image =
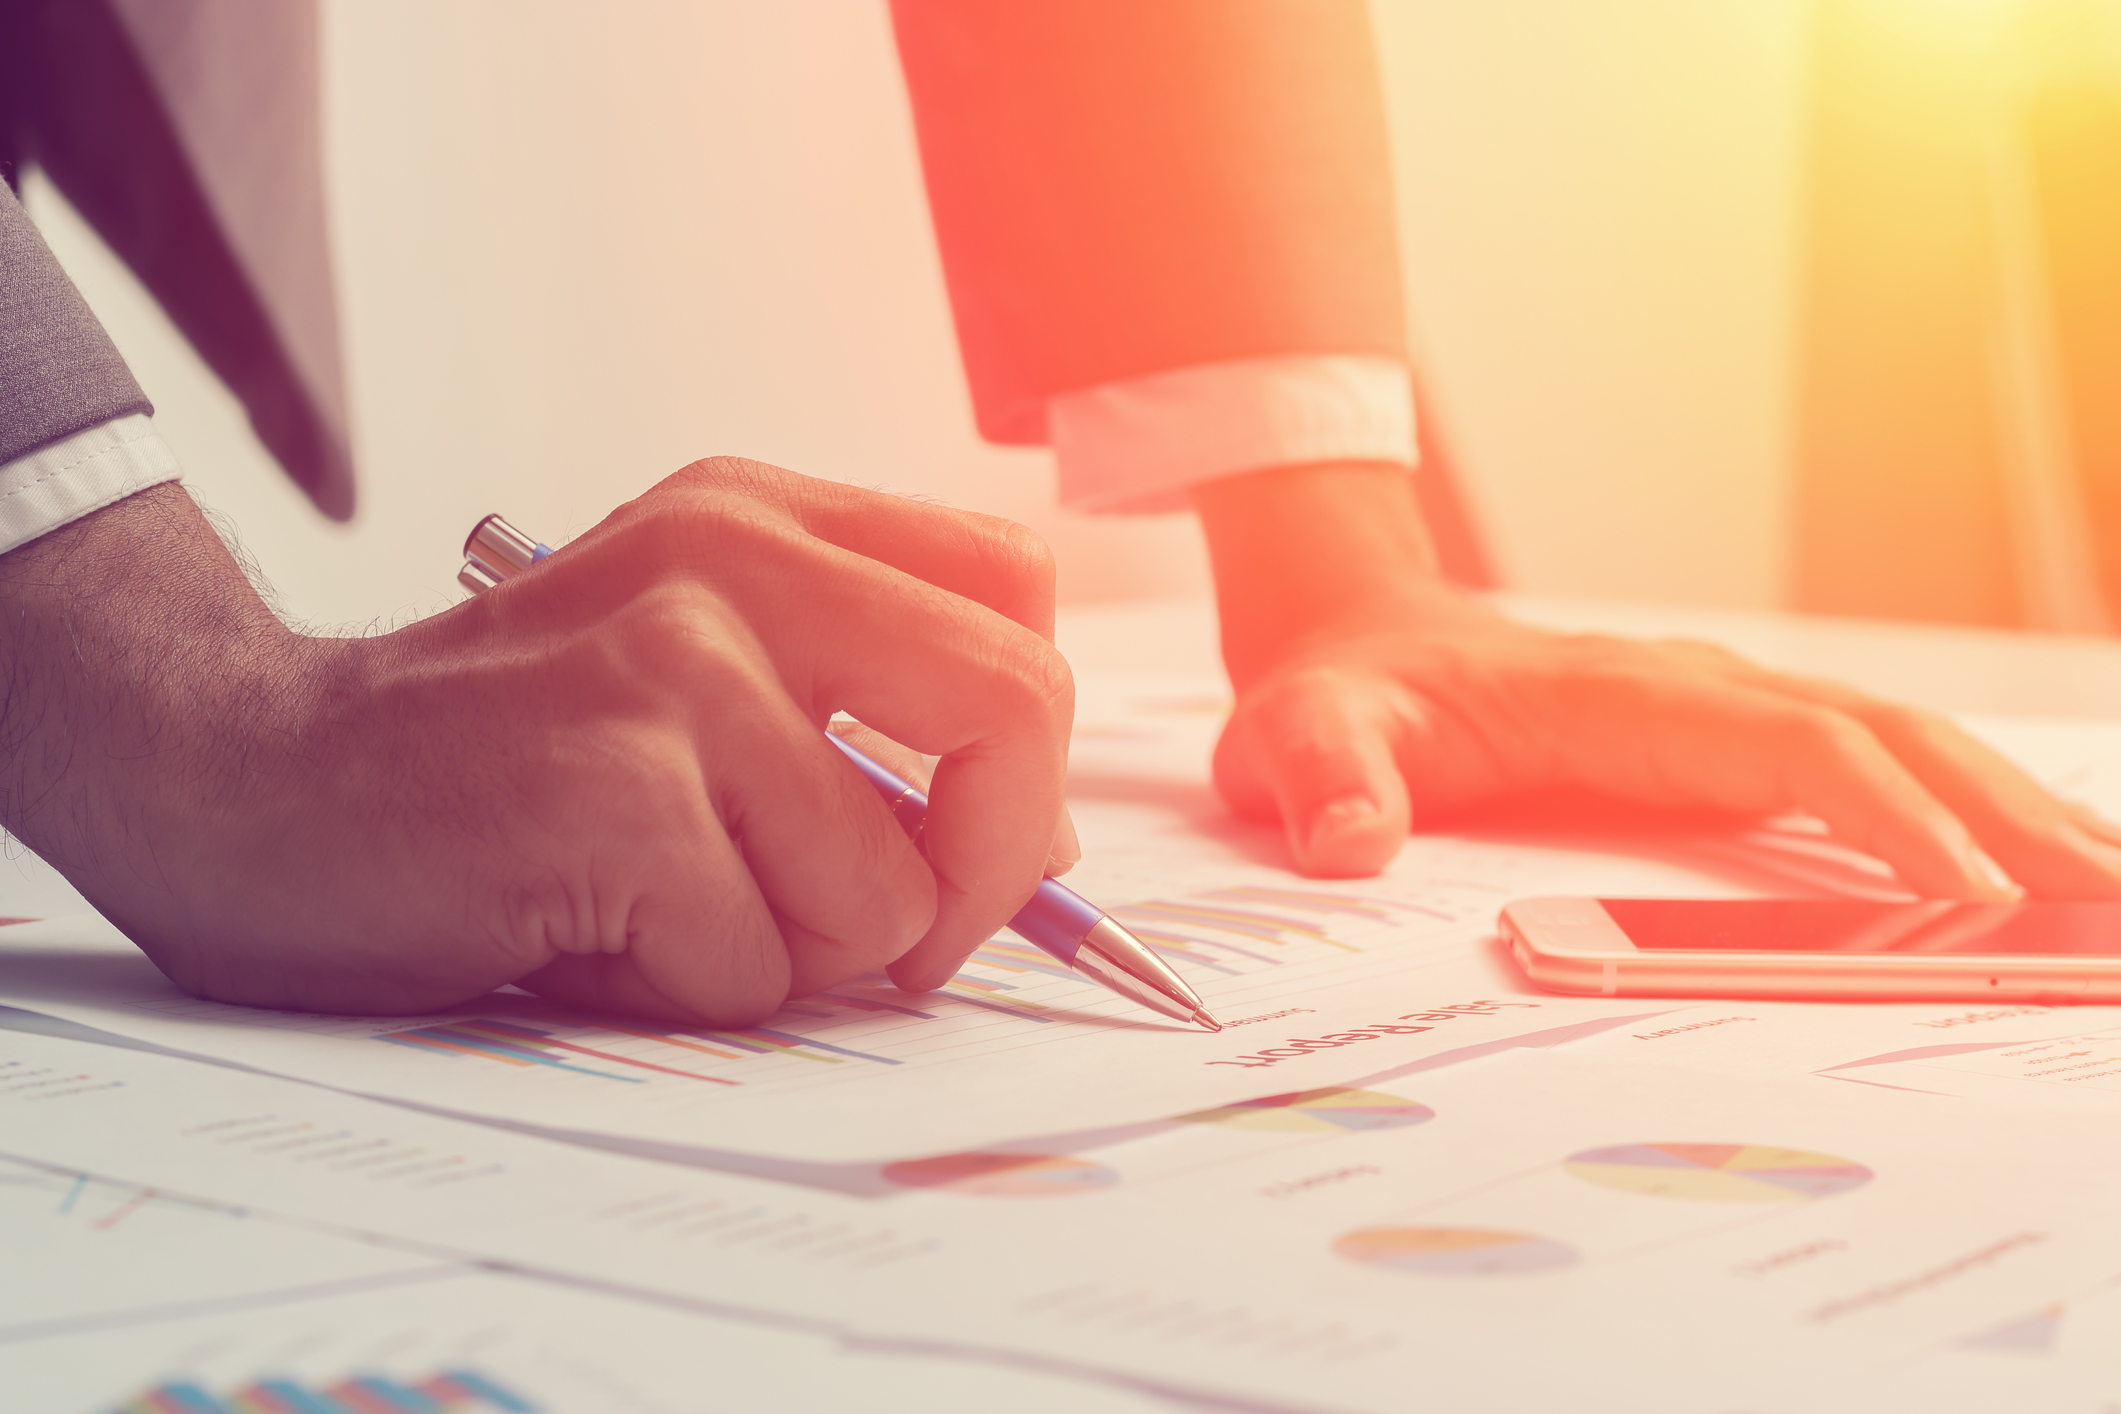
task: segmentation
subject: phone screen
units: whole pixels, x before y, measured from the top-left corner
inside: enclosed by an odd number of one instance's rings
[[[1599,904],[1638,948],[1651,951],[1710,951],[2021,955],[2121,955],[2121,902],[2041,902],[2014,904],[1931,902],[1897,904],[1844,901],[1774,900],[1687,900],[1599,899]]]

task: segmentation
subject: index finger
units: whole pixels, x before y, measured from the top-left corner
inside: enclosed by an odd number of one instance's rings
[[[843,710],[915,751],[938,757],[922,842],[937,883],[936,917],[931,929],[889,969],[896,983],[918,991],[942,984],[970,952],[1016,914],[1043,877],[1061,809],[1073,702],[1073,678],[1060,654],[1039,635],[982,605],[836,547],[814,545],[808,553],[841,564],[820,566],[802,603],[777,599],[759,604],[783,677],[821,710]]]
[[[1733,669],[1750,682],[1797,699],[1830,707],[1857,719],[1934,795],[1967,825],[1989,855],[2036,896],[2056,898],[2113,898],[2121,895],[2121,837],[2086,808],[2064,802],[2014,762],[1939,714],[1875,698],[1840,684],[1764,669],[1733,659]]]
[[[1053,635],[1054,569],[1050,550],[1034,531],[1003,518],[946,507],[890,493],[805,476],[744,458],[714,457],[688,467],[685,474],[721,486],[733,485],[777,503],[805,532],[838,547],[985,606],[1050,641]]]
[[[1855,716],[1753,685],[1706,676],[1659,683],[1656,697],[1646,704],[1634,690],[1585,700],[1569,770],[1581,782],[1654,803],[1701,803],[1746,813],[1764,813],[1795,807],[1821,817],[1839,838],[1889,863],[1908,887],[1929,898],[2007,899],[2018,896],[1958,819]]]

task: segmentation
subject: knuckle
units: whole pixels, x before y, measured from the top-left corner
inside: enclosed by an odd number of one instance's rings
[[[613,643],[630,657],[658,663],[695,655],[711,640],[723,638],[719,599],[704,586],[686,579],[672,579],[653,584],[634,597],[615,615],[607,630]]]
[[[1555,634],[1548,642],[1548,649],[1558,667],[1565,671],[1589,674],[1622,673],[1638,673],[1644,670],[1655,657],[1659,646],[1597,633]]]
[[[623,713],[687,713],[700,701],[735,703],[758,697],[772,677],[770,665],[750,628],[711,587],[686,578],[669,578],[649,585],[573,639],[554,665],[567,680],[598,685],[593,698]]]
[[[1807,704],[1790,707],[1784,719],[1782,733],[1791,744],[1807,754],[1836,761],[1848,761],[1872,753],[1876,748],[1876,739],[1861,722],[1834,709]]]
[[[638,594],[674,582],[716,586],[741,595],[785,585],[791,574],[816,574],[821,544],[788,512],[770,499],[738,494],[724,489],[667,501],[645,511],[630,530],[637,539],[615,550]]]
[[[1065,721],[1072,716],[1074,693],[1072,670],[1064,657],[1049,642],[1027,630],[1016,629],[1007,636],[999,661],[999,684],[1012,710]]]
[[[1337,753],[1334,745],[1346,735],[1337,729],[1345,721],[1339,707],[1351,699],[1350,675],[1330,665],[1304,665],[1282,674],[1241,699],[1234,715],[1254,744],[1283,761],[1320,759]]]
[[[1876,735],[1889,740],[1912,742],[1938,739],[1954,730],[1943,717],[1922,709],[1895,702],[1878,702],[1865,706],[1865,720]]]
[[[959,590],[984,603],[1008,606],[1051,601],[1056,580],[1056,559],[1044,538],[1027,526],[1001,517],[943,507],[927,507],[928,514],[945,518],[951,525],[952,555],[961,565]]]
[[[1303,665],[1278,676],[1241,698],[1237,711],[1252,730],[1276,742],[1293,746],[1316,735],[1316,728],[1323,718],[1321,706],[1342,700],[1346,674],[1327,665]]]
[[[1719,674],[1741,674],[1750,670],[1753,665],[1741,656],[1717,644],[1690,638],[1672,638],[1654,641],[1648,646],[1657,657],[1669,661],[1678,666]]]
[[[1056,576],[1056,560],[1046,541],[1033,530],[1016,522],[990,518],[987,536],[988,557],[996,569],[1012,583],[1022,589],[1050,592]]]
[[[783,498],[809,479],[773,465],[738,456],[716,455],[697,460],[666,479],[661,485],[694,493],[730,493],[758,498]]]

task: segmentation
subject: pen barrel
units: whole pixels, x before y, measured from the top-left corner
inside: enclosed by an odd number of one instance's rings
[[[1026,905],[1007,924],[1010,930],[1079,974],[1159,1014],[1181,1021],[1196,1021],[1203,1012],[1201,999],[1153,950],[1094,905],[1053,879],[1043,879]],[[928,802],[924,793],[835,734],[826,736],[887,801],[892,815],[925,854],[924,828]]]
[[[1007,924],[1012,931],[1078,972],[1160,1014],[1187,1021],[1204,1007],[1198,995],[1153,949],[1096,906],[1052,879],[1043,879],[1031,902]]]
[[[1025,907],[1009,920],[1007,927],[1063,964],[1076,967],[1080,945],[1106,917],[1102,910],[1052,879],[1043,879]]]

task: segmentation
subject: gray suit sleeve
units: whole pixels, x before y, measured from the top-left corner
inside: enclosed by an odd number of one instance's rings
[[[50,444],[127,415],[152,413],[152,408],[119,353],[12,194],[0,184],[0,467]]]

